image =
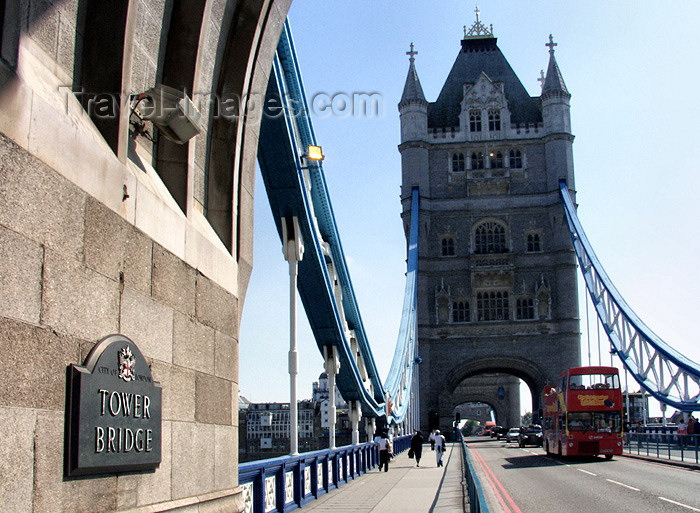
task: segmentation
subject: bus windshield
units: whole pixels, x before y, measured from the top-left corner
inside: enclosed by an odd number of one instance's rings
[[[572,412],[567,414],[567,425],[569,431],[594,431],[604,433],[613,433],[621,431],[621,415],[619,411],[617,412]]]
[[[569,379],[569,389],[620,389],[618,374],[584,374],[582,375],[572,375]]]

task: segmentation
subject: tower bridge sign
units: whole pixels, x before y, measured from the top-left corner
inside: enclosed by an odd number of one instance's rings
[[[68,366],[67,411],[65,457],[65,472],[68,477],[76,476],[134,471],[153,470],[160,464],[161,450],[162,391],[160,385],[152,379],[150,368],[135,343],[123,335],[110,335],[96,344],[86,359],[84,366],[72,365]]]

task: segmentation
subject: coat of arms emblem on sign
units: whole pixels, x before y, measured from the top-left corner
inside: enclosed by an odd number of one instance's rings
[[[119,360],[119,373],[118,377],[127,382],[131,381],[135,379],[135,358],[128,345],[120,350],[118,354]]]

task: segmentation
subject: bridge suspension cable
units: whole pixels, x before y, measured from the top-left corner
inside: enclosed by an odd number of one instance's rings
[[[663,341],[635,314],[617,290],[603,268],[584,232],[576,213],[576,209],[565,181],[561,180],[560,191],[568,226],[585,284],[600,321],[605,330],[611,345],[611,351],[615,354],[638,383],[657,400],[685,412],[700,410],[700,365],[683,356]]]
[[[297,287],[319,350],[333,373],[337,372],[337,386],[346,402],[356,401],[365,417],[380,417],[388,413],[388,398],[393,406],[387,420],[396,423],[403,422],[409,408],[416,330],[415,312],[417,283],[417,239],[418,191],[414,193],[416,234],[415,243],[410,245],[406,294],[413,294],[413,298],[404,300],[404,317],[402,321],[394,361],[385,387],[380,380],[356,300],[339,235],[321,162],[308,159],[306,153],[308,147],[317,145],[288,20],[282,32],[268,85],[259,134],[258,160],[270,205],[280,237],[288,236],[290,226],[298,226],[305,250],[299,265]]]

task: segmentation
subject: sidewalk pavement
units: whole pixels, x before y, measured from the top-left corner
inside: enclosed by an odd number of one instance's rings
[[[435,454],[426,444],[422,452],[421,467],[416,467],[415,459],[409,459],[406,451],[393,458],[390,462],[388,472],[373,470],[305,505],[302,510],[320,513],[457,513],[469,511],[463,491],[463,471],[462,452],[459,444],[447,444],[447,450],[443,458],[444,467],[436,467]]]

